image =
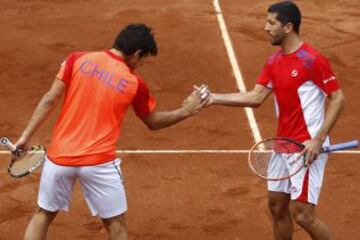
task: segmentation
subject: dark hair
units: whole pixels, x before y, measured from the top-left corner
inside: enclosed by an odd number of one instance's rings
[[[117,36],[114,42],[112,47],[122,52],[126,56],[133,55],[136,51],[141,50],[140,57],[151,54],[151,55],[156,56],[158,52],[157,45],[153,34],[152,29],[144,24],[130,24],[123,29]]]
[[[275,3],[269,6],[268,11],[268,12],[273,13],[277,13],[277,17],[276,19],[280,21],[283,25],[288,23],[292,23],[294,31],[299,35],[299,31],[301,22],[301,13],[299,9],[296,4],[291,1],[283,1],[281,2]]]

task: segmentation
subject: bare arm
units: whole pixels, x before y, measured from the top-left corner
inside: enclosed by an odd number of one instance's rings
[[[249,92],[228,93],[226,94],[211,93],[210,98],[209,104],[229,106],[236,107],[259,107],[267,98],[270,94],[272,90],[262,85],[258,84],[256,84],[254,88]]]
[[[323,124],[315,138],[311,140],[304,143],[306,147],[303,152],[306,154],[306,158],[307,162],[311,162],[315,160],[327,136],[328,135],[338,119],[344,107],[345,99],[342,91],[339,89],[328,96],[329,103],[328,106]]]
[[[64,93],[66,87],[64,83],[59,79],[55,79],[49,91],[44,94],[33,113],[33,114],[28,124],[22,134],[20,138],[17,142],[16,145],[20,147],[24,147],[28,143],[35,132],[40,126],[47,118],[56,105],[58,101]]]
[[[168,127],[177,123],[183,120],[200,112],[203,107],[207,104],[208,98],[202,98],[201,88],[193,91],[191,95],[185,100],[180,108],[170,111],[156,111],[148,115],[141,120],[146,124],[149,129],[153,130],[157,130],[163,128]]]
[[[143,121],[149,129],[153,130],[157,130],[163,128],[168,127],[177,123],[180,121],[185,119],[190,116],[183,108],[179,108],[171,111],[168,111],[154,112],[142,119]]]

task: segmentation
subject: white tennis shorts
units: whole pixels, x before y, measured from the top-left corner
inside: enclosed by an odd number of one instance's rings
[[[101,165],[74,167],[57,165],[47,158],[42,169],[38,198],[38,205],[45,210],[53,212],[61,210],[68,211],[70,203],[72,190],[75,182],[78,178],[85,199],[93,217],[97,215],[104,219],[114,217],[127,211],[127,205],[123,179],[120,168],[121,160],[117,159]]]
[[[309,168],[302,168],[301,171],[289,179],[282,180],[278,181],[268,181],[268,190],[275,192],[282,192],[287,193],[291,195],[291,199],[294,200],[309,203],[316,205],[318,202],[319,197],[323,181],[326,163],[328,158],[328,154],[320,154],[316,160],[311,164]],[[283,156],[276,155],[275,154],[269,164],[269,175],[271,172],[277,176],[282,176],[287,175],[291,166],[287,163],[291,162],[291,159],[296,159],[299,155],[289,155],[284,157],[284,154],[280,154]],[[282,159],[276,159],[277,156]],[[277,173],[272,169],[276,169]],[[272,165],[276,163],[276,166]]]

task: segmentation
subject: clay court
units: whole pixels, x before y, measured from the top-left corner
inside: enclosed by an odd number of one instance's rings
[[[42,95],[50,86],[61,63],[71,51],[103,50],[111,46],[113,39],[121,28],[131,22],[142,22],[154,27],[160,51],[158,56],[150,59],[140,71],[158,100],[158,110],[176,109],[191,91],[193,84],[207,83],[214,92],[231,92],[239,90],[226,50],[217,19],[212,0],[128,0],[85,1],[43,0],[2,0],[0,12],[1,43],[0,48],[0,114],[0,135],[15,141],[20,135]],[[266,183],[254,176],[248,168],[245,153],[229,153],[222,150],[248,150],[254,143],[254,137],[244,110],[240,108],[210,107],[198,115],[170,128],[154,132],[147,129],[131,109],[128,113],[118,145],[118,150],[140,150],[118,154],[123,160],[122,170],[125,178],[128,203],[127,220],[131,240],[271,240],[271,218],[267,206]],[[347,99],[346,110],[332,132],[332,142],[338,142],[359,139],[360,127],[360,114],[357,101],[360,97],[359,70],[360,56],[360,12],[358,0],[304,0],[296,1],[302,10],[303,18],[301,37],[329,58]],[[350,154],[332,154],[328,163],[322,192],[317,213],[330,227],[337,240],[360,240],[360,154]],[[268,5],[274,1],[226,0],[219,2],[247,90],[251,89],[268,55],[277,49],[270,45],[263,30]],[[11,178],[7,173],[6,167],[8,155],[2,154],[0,158],[0,239],[9,240],[21,239],[32,213],[35,209],[40,171],[29,177],[18,180]],[[106,239],[106,233],[99,219],[92,217],[81,194],[80,188],[76,185],[70,212],[60,213],[49,230],[48,239]],[[260,108],[253,111],[263,139],[275,134],[276,125],[272,97]],[[50,119],[37,133],[31,142],[47,146],[57,113],[53,113]],[[302,229],[296,226],[294,240],[309,239]],[[222,152],[204,153],[197,150],[221,150]],[[155,153],[159,150],[177,150],[173,153]],[[175,152],[179,150],[196,150],[193,152]],[[155,150],[148,154],[141,150]]]

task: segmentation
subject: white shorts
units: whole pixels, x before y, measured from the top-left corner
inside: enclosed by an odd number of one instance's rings
[[[61,210],[68,211],[69,207],[72,190],[76,179],[79,180],[84,197],[93,216],[97,215],[104,219],[113,217],[121,214],[127,211],[127,205],[122,174],[120,169],[121,159],[116,159],[102,165],[74,167],[57,165],[50,160],[46,159],[42,172],[41,177],[38,198],[38,205],[45,210],[53,212]]]
[[[325,168],[328,157],[328,154],[320,154],[316,160],[311,164],[309,168],[302,168],[299,172],[289,179],[282,180],[278,181],[268,181],[268,190],[275,192],[282,192],[287,193],[291,195],[291,199],[294,200],[309,203],[316,205],[318,202],[324,176]],[[272,159],[269,165],[271,166],[272,162],[277,162],[276,169],[281,172],[284,171],[288,172],[290,167],[287,163],[286,165],[284,160],[277,161],[276,159]],[[291,159],[292,158],[297,158],[297,155],[292,155]],[[280,173],[281,174],[276,176],[279,176],[285,175]],[[289,162],[288,159],[285,161]],[[276,158],[276,155],[273,157]],[[281,157],[284,159],[284,156]]]

